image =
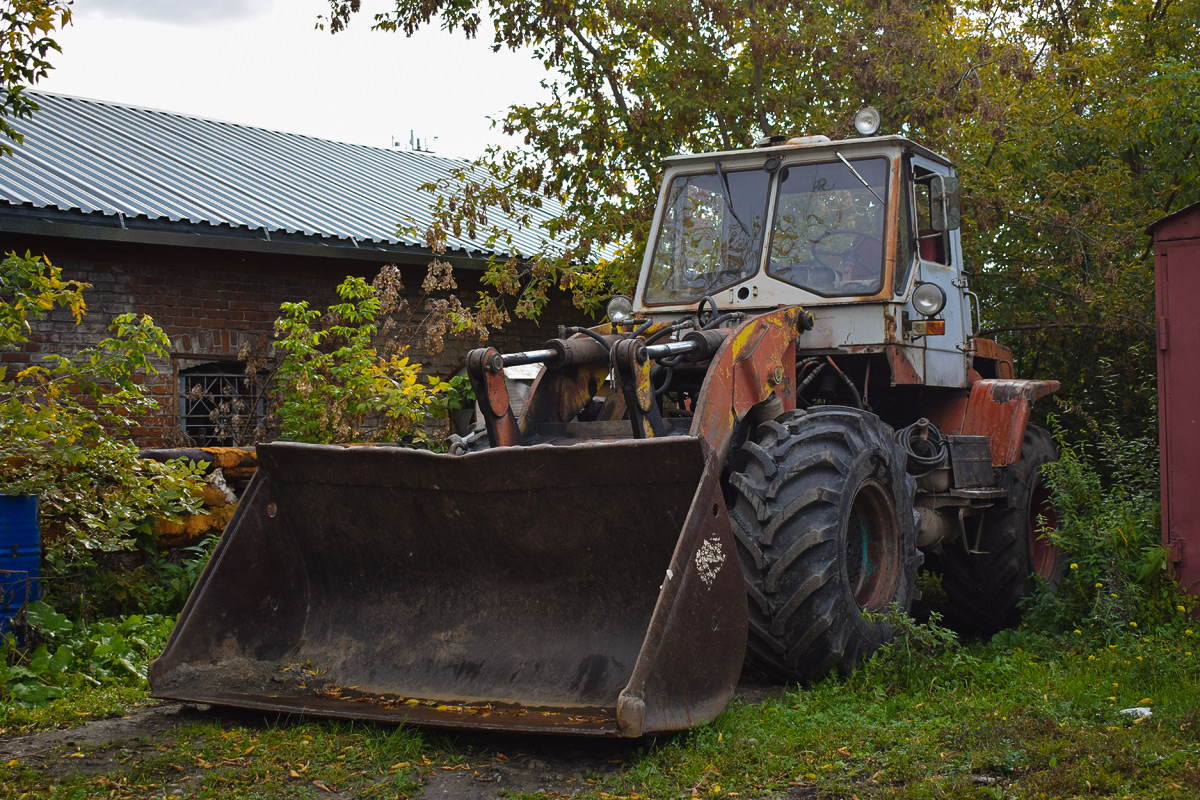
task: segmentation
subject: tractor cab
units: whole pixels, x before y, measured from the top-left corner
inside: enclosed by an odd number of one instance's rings
[[[706,296],[721,310],[754,312],[781,306],[801,306],[813,313],[817,326],[806,338],[805,347],[867,353],[897,346],[921,384],[960,387],[965,380],[973,328],[958,231],[958,181],[952,163],[909,140],[891,135],[834,142],[820,136],[769,142],[752,150],[670,158],[634,302],[634,313],[650,316],[690,312]]]

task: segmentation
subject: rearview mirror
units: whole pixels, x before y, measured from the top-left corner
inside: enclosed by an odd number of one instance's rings
[[[934,230],[940,233],[959,229],[960,224],[959,195],[959,182],[956,176],[945,176],[934,174],[931,178],[931,225]]]

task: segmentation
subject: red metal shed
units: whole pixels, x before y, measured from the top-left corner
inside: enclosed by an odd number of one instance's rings
[[[1184,590],[1200,596],[1200,202],[1155,222],[1148,230],[1154,237],[1158,347],[1159,422],[1163,544],[1172,550],[1176,576]]]

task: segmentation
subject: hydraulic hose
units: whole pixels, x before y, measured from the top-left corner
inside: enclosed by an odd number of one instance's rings
[[[948,450],[947,445],[938,428],[926,418],[922,418],[897,432],[895,437],[907,456],[906,471],[915,477],[920,477],[929,473],[943,465],[946,461]]]
[[[602,336],[591,329],[580,327],[568,327],[562,330],[568,335],[573,334],[582,333],[594,339],[602,344],[606,350],[611,350],[611,343]]]

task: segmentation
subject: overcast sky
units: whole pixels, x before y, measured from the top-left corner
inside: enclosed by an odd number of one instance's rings
[[[325,0],[74,0],[74,23],[56,37],[64,52],[51,58],[55,68],[37,89],[196,115],[349,142],[386,147],[396,138],[407,149],[411,131],[441,155],[470,158],[481,154],[485,145],[510,141],[488,123],[514,102],[532,102],[546,95],[538,84],[547,74],[531,56],[490,51],[490,35],[471,41],[432,28],[413,37],[369,30],[372,12],[389,7],[385,0],[367,0],[347,31],[335,35],[313,29],[318,16],[329,9]]]

